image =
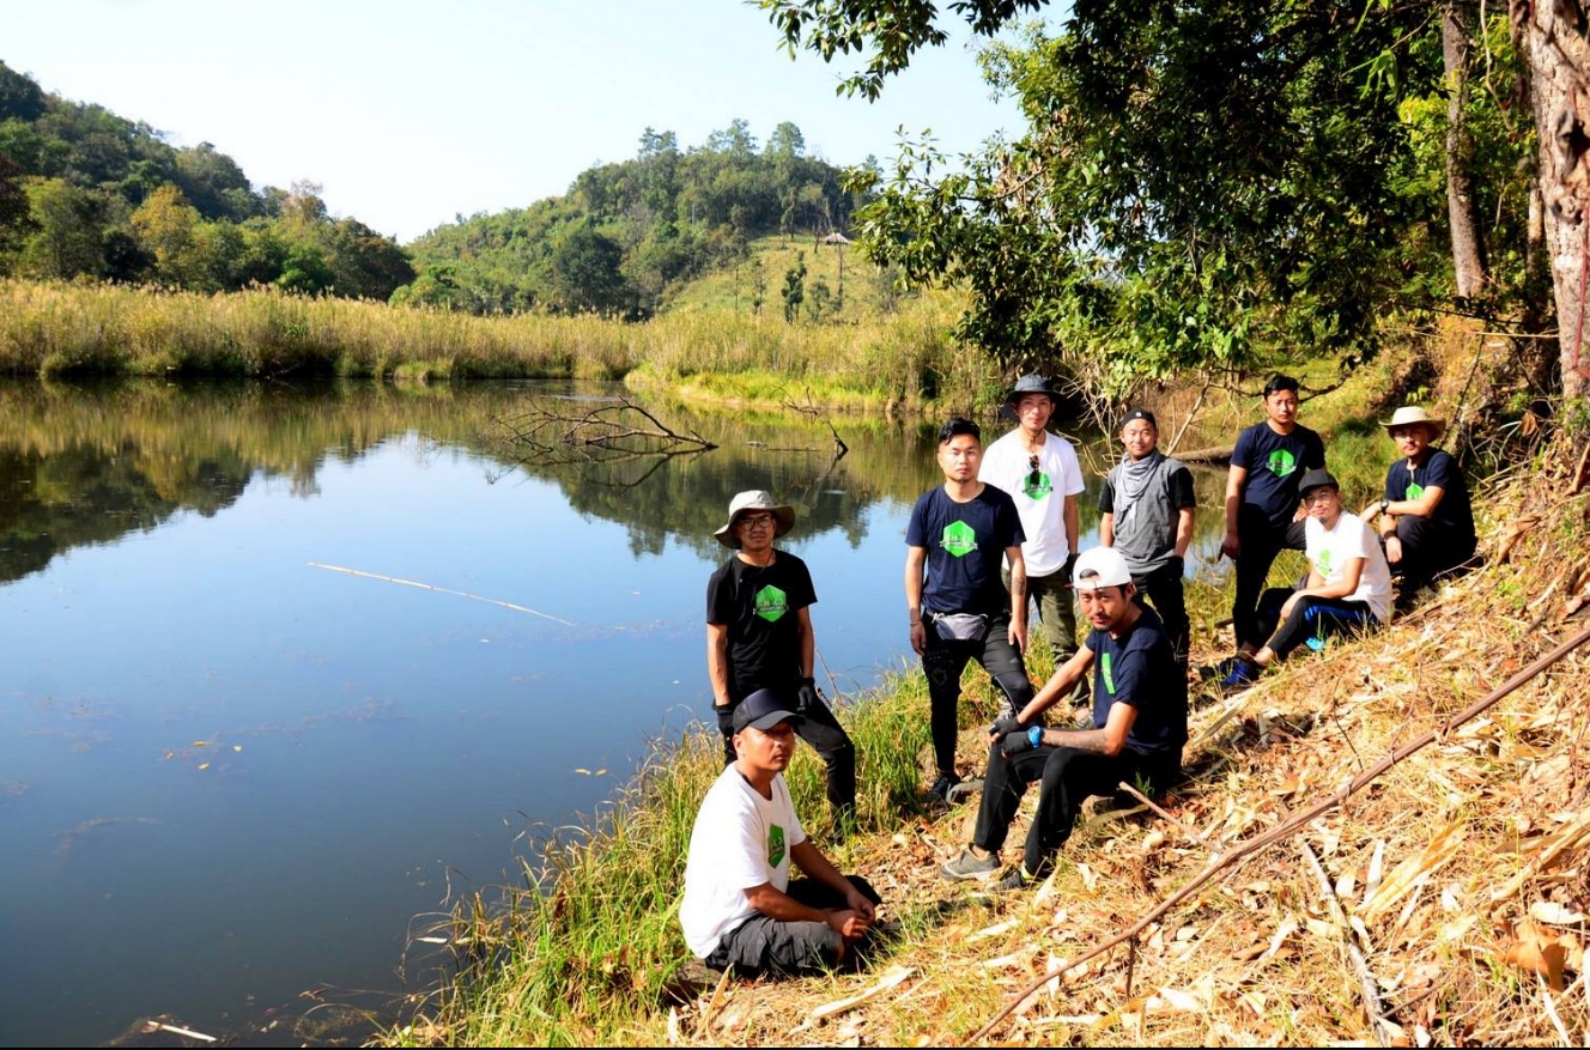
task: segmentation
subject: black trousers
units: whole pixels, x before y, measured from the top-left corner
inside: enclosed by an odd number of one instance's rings
[[[926,639],[922,660],[929,687],[932,736],[938,773],[954,774],[961,674],[969,660],[977,659],[1001,690],[1013,712],[1018,712],[1032,699],[1034,692],[1021,655],[1008,641],[1009,616],[992,618],[986,637],[980,641],[948,641],[940,638],[931,622],[925,623]]]
[[[838,963],[843,938],[826,923],[806,921],[779,921],[764,915],[755,915],[721,937],[718,946],[703,960],[712,969],[725,970],[731,967],[746,975],[770,974],[784,976],[830,969]],[[840,894],[815,879],[792,879],[785,893],[800,904],[819,909],[843,909],[847,904]],[[845,876],[860,893],[875,905],[881,904],[881,898],[864,878]],[[869,929],[868,935],[853,945],[849,959],[860,961],[871,933]]]
[[[1260,601],[1258,614],[1262,625],[1270,630],[1267,644],[1280,660],[1284,660],[1310,637],[1324,639],[1328,637],[1360,633],[1379,626],[1379,622],[1366,602],[1310,596],[1299,600],[1288,617],[1282,622],[1280,612],[1295,590],[1288,588],[1274,588],[1266,591]]]
[[[827,705],[819,700],[808,709],[796,730],[797,735],[811,745],[826,764],[826,798],[837,813],[854,813],[856,797],[856,753],[852,741]],[[726,766],[737,759],[731,733],[723,733]],[[797,702],[792,688],[786,695],[788,709],[794,711]],[[744,697],[732,697],[730,705],[731,711]]]
[[[988,765],[973,841],[979,848],[996,853],[1002,848],[1027,786],[1032,781],[1041,781],[1038,811],[1026,840],[1023,862],[1028,874],[1039,875],[1068,838],[1083,802],[1091,796],[1114,795],[1120,782],[1147,785],[1146,795],[1160,794],[1180,778],[1180,753],[1146,756],[1126,749],[1114,757],[1068,747],[1039,747],[1007,758],[995,743],[990,749]]]
[[[1183,579],[1184,559],[1172,558],[1169,562],[1147,574],[1132,577],[1137,589],[1135,601],[1143,606],[1150,602],[1162,621],[1173,647],[1178,664],[1186,669],[1190,640],[1190,622],[1186,609]]]
[[[1396,532],[1402,544],[1402,560],[1391,565],[1393,572],[1401,575],[1401,594],[1409,598],[1420,589],[1433,584],[1438,577],[1461,566],[1474,556],[1476,546],[1474,538],[1457,536],[1452,528],[1425,517],[1403,515],[1396,518]]]
[[[1240,548],[1235,567],[1236,589],[1232,612],[1237,645],[1239,649],[1246,646],[1256,649],[1262,646],[1268,637],[1257,617],[1257,607],[1275,558],[1283,549],[1304,550],[1306,546],[1304,522],[1296,521],[1284,526],[1275,526],[1257,506],[1243,503],[1239,508],[1238,533]]]

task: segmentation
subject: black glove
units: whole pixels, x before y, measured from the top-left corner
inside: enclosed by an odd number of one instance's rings
[[[720,732],[726,738],[732,738],[734,732],[733,721],[733,705],[723,705],[714,707]]]
[[[1000,743],[1000,748],[1003,754],[1008,758],[1012,757],[1026,751],[1033,750],[1035,746],[1032,742],[1028,730],[1021,730],[1006,735]]]
[[[814,707],[820,703],[820,694],[816,688],[814,679],[809,677],[801,679],[797,694],[796,713],[804,716]]]
[[[1002,714],[989,728],[989,735],[1003,737],[1015,732],[1025,732],[1025,728],[1016,716],[1011,714]]]

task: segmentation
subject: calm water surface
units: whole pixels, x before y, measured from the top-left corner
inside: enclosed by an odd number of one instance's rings
[[[852,453],[831,464],[827,431],[785,422],[666,413],[724,446],[704,455],[591,466],[551,465],[504,444],[500,422],[556,395],[602,396],[611,390],[503,384],[450,389],[137,383],[94,388],[0,384],[0,1044],[75,1045],[115,1039],[149,1014],[258,1045],[325,1037],[301,992],[378,1007],[406,987],[400,965],[414,918],[459,893],[518,879],[529,827],[591,811],[629,775],[652,738],[676,734],[708,709],[702,621],[706,577],[727,554],[711,537],[735,491],[763,487],[796,504],[800,523],[785,545],[811,565],[820,601],[813,614],[822,662],[843,692],[866,686],[907,657],[899,578],[905,520],[914,497],[940,479],[921,429],[840,423]],[[438,592],[317,568],[311,562],[410,580],[530,607],[555,620]],[[1214,508],[1219,479],[1202,479],[1203,506]],[[1084,526],[1097,527],[1093,499],[1084,497]]]

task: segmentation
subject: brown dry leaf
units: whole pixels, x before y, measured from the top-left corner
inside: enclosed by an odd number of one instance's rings
[[[1586,918],[1584,913],[1555,902],[1538,901],[1529,908],[1530,917],[1541,923],[1559,926],[1573,926],[1584,922]]]
[[[1454,858],[1458,853],[1466,833],[1466,825],[1459,821],[1438,832],[1422,853],[1404,860],[1381,883],[1372,895],[1366,897],[1363,913],[1367,921],[1373,921],[1401,902],[1402,898],[1419,886],[1434,872]]]
[[[1167,837],[1164,831],[1158,828],[1149,830],[1141,846],[1142,853],[1149,853],[1163,846]]]
[[[1091,893],[1096,892],[1098,880],[1098,875],[1087,864],[1079,862],[1076,867],[1083,880],[1086,889]]]
[[[1269,793],[1281,797],[1286,797],[1296,793],[1301,787],[1301,780],[1297,773],[1291,773],[1274,789]]]
[[[903,966],[896,966],[881,977],[877,983],[856,996],[822,1005],[812,1010],[809,1016],[812,1021],[819,1021],[848,1011],[898,986],[917,972],[915,967]]]
[[[1544,976],[1551,991],[1562,992],[1565,987],[1563,976],[1569,948],[1573,943],[1570,937],[1554,937],[1544,929],[1525,919],[1514,929],[1514,941],[1506,950],[1502,961]]]

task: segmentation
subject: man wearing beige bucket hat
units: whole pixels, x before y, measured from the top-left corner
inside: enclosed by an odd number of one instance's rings
[[[796,522],[793,507],[776,503],[764,490],[738,493],[731,502],[727,522],[714,533],[721,544],[735,552],[710,578],[707,590],[707,659],[715,712],[725,742],[725,764],[735,762],[733,716],[735,708],[752,692],[772,689],[788,708],[802,717],[796,732],[824,758],[827,775],[827,794],[839,826],[853,814],[855,799],[855,753],[853,744],[816,689],[813,676],[816,642],[808,608],[817,601],[810,574],[803,560],[774,546],[774,541],[790,532]]]
[[[1406,609],[1418,591],[1473,558],[1477,544],[1471,502],[1464,474],[1450,453],[1430,446],[1443,435],[1447,421],[1417,406],[1404,406],[1381,424],[1404,456],[1389,468],[1383,498],[1367,506],[1361,517],[1379,530],[1392,571],[1401,575],[1398,604]]]

